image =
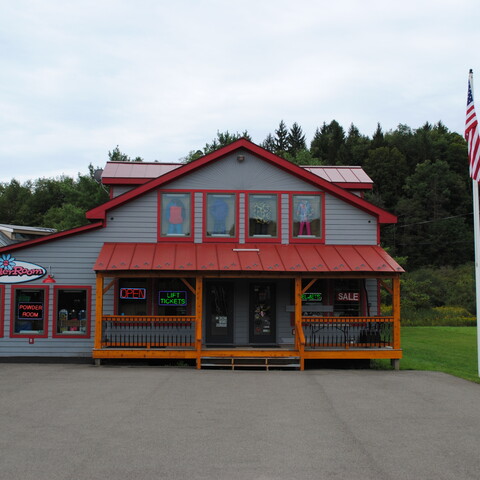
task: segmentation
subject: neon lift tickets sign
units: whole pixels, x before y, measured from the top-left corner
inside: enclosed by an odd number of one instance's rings
[[[187,291],[159,291],[159,300],[158,302],[160,306],[187,306]]]

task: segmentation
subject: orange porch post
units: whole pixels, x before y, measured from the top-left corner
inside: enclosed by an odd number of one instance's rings
[[[305,359],[304,358],[305,339],[304,337],[302,325],[302,277],[295,277],[295,335],[296,339],[295,341],[297,348],[299,352],[300,360],[300,370],[304,370]]]
[[[96,299],[95,330],[94,345],[94,349],[97,350],[101,349],[102,335],[102,329],[103,307],[103,291],[104,281],[103,274],[97,272],[96,281]],[[100,366],[100,359],[95,359],[95,363]]]
[[[202,340],[202,326],[203,304],[203,277],[197,275],[195,285],[195,290],[196,302],[195,300],[196,310],[195,334],[196,344],[196,368],[199,369],[201,368],[201,362]]]
[[[398,351],[401,347],[401,328],[400,323],[401,319],[400,312],[400,276],[397,276],[392,279],[392,287],[393,291],[392,300],[394,324],[394,331],[393,348]],[[395,359],[391,361],[395,369],[399,370],[399,359]]]

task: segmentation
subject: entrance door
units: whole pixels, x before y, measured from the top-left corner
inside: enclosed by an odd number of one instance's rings
[[[229,282],[217,282],[207,282],[206,287],[206,344],[233,344],[233,285]]]
[[[256,283],[250,285],[250,320],[249,337],[250,343],[265,344],[271,344],[276,343],[276,318],[275,307],[276,303],[275,292],[275,284]]]

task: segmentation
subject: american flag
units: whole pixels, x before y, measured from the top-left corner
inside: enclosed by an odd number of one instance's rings
[[[473,73],[471,69],[470,71],[468,83],[468,92],[466,116],[465,135],[468,144],[469,166],[471,178],[477,181],[480,181],[480,138],[478,128],[478,123],[475,111],[472,87],[473,89]]]

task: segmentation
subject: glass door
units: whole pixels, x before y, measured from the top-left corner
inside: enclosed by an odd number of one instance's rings
[[[230,282],[219,281],[206,283],[206,344],[233,344],[233,286]]]
[[[263,344],[272,344],[276,343],[276,318],[275,307],[276,303],[275,290],[275,285],[264,283],[256,283],[250,285],[250,318],[249,339],[250,343]]]

